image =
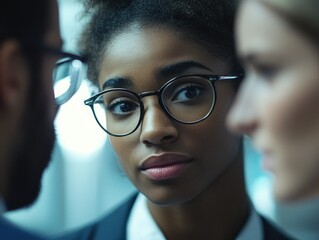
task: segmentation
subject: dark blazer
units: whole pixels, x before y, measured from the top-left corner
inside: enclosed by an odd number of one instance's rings
[[[134,195],[108,215],[97,222],[74,232],[60,237],[55,239],[64,240],[126,240],[126,226],[131,209],[135,201],[137,195]],[[274,226],[264,218],[260,215],[262,222],[264,234],[264,240],[293,240],[293,238],[286,236],[282,233]]]
[[[0,239],[3,240],[39,240],[42,238],[33,235],[19,228],[11,223],[0,216]]]

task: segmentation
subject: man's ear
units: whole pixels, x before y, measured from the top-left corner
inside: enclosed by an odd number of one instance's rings
[[[15,106],[20,99],[26,94],[27,78],[26,66],[24,58],[22,56],[21,50],[18,42],[14,40],[6,40],[0,44],[0,109],[3,110],[9,109]]]

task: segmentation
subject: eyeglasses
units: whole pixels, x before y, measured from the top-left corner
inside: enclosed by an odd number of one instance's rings
[[[60,57],[60,60],[57,61],[55,66],[53,70],[53,87],[54,91],[55,101],[57,105],[61,105],[68,101],[76,92],[81,84],[83,78],[86,71],[86,64],[85,64],[87,60],[85,56],[81,56],[71,53],[66,52],[56,47],[50,46],[36,40],[26,39],[22,41],[24,47],[32,49],[38,51],[42,51],[46,53]]]
[[[53,87],[54,91],[55,101],[57,105],[61,105],[68,101],[76,92],[81,84],[83,78],[85,73],[86,68],[85,64],[86,60],[86,57],[77,55],[72,53],[65,52],[59,49],[50,46],[42,45],[41,49],[50,54],[61,56],[62,58],[58,60],[53,71]]]
[[[126,136],[132,133],[138,128],[142,121],[144,114],[144,107],[142,99],[149,96],[157,95],[159,104],[168,117],[182,124],[193,124],[198,123],[206,119],[213,111],[216,101],[216,92],[214,82],[223,80],[233,81],[242,79],[241,75],[188,75],[174,78],[165,83],[159,90],[146,92],[138,93],[122,88],[107,89],[95,95],[84,101],[85,105],[90,107],[98,124],[104,131],[113,136],[120,137]]]
[[[73,56],[62,59],[57,62],[53,71],[53,85],[55,100],[57,105],[61,105],[68,101],[76,92],[80,86],[85,73],[85,66],[83,62],[79,56]]]

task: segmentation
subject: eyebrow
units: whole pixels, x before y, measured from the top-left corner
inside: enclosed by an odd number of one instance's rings
[[[183,61],[185,62],[180,62],[168,65],[155,72],[156,79],[168,79],[181,75],[188,70],[192,68],[197,68],[210,71],[211,73],[212,71],[212,69],[200,63],[193,61]]]
[[[193,61],[183,61],[185,62],[180,62],[168,65],[162,68],[155,72],[155,78],[158,79],[170,79],[179,75],[181,75],[188,70],[192,68],[197,68],[205,70],[212,72],[212,69],[200,63]],[[102,87],[102,91],[108,88],[132,88],[134,84],[133,84],[132,80],[128,77],[116,77],[108,79],[103,83]]]
[[[115,78],[111,78],[105,81],[102,86],[102,90],[104,90],[108,88],[129,88],[133,87],[133,84],[131,79],[127,77],[113,77]]]

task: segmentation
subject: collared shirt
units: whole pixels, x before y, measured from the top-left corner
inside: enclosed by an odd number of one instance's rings
[[[139,194],[133,206],[128,220],[127,229],[127,240],[148,240],[150,239],[155,240],[165,240],[165,237],[157,225],[150,213],[147,206],[147,200],[145,196],[141,194]],[[259,240],[263,240],[263,232],[261,220],[253,207],[250,215],[245,225],[235,240],[245,240],[250,239]],[[140,230],[143,229],[143,231]]]

